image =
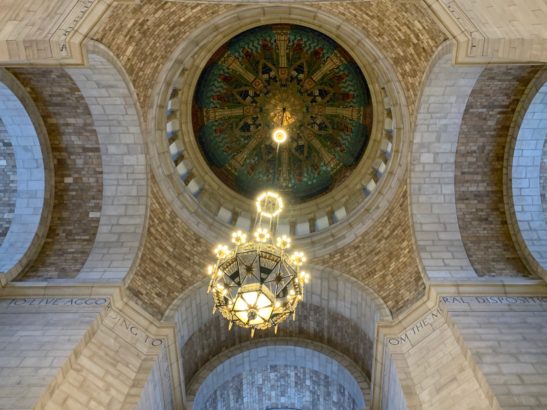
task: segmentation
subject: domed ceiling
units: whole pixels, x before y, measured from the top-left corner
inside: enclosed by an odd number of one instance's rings
[[[297,25],[266,25],[243,32],[220,47],[208,61],[199,79],[194,95],[192,111],[192,123],[196,139],[208,164],[220,180],[235,191],[251,198],[264,189],[275,189],[290,201],[301,202],[325,193],[337,186],[356,166],[366,150],[372,125],[372,106],[368,86],[363,74],[351,56],[332,39],[315,30]],[[271,137],[273,130],[282,126],[288,131],[289,139],[278,147]]]

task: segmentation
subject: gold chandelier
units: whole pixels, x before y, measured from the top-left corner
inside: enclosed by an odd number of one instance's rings
[[[247,242],[247,234],[241,231],[232,232],[233,249],[221,243],[213,249],[217,259],[215,264],[209,266],[207,272],[211,277],[208,292],[212,294],[214,302],[213,314],[218,310],[229,323],[229,330],[235,324],[244,328],[251,328],[251,338],[256,330],[274,327],[277,333],[277,326],[292,314],[294,321],[297,305],[303,298],[303,288],[310,275],[300,269],[306,260],[303,253],[296,251],[289,255],[291,240],[287,235],[276,236],[278,218],[283,209],[283,201],[279,194],[272,192],[264,192],[256,199],[257,214],[253,238]]]

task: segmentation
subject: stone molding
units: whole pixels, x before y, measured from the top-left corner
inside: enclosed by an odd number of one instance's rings
[[[65,296],[78,297],[109,297],[116,292],[119,286],[115,284],[105,283],[97,283],[93,284],[85,283],[76,283],[72,282],[61,284],[58,282],[26,282],[19,281],[8,283],[6,287],[0,288],[0,297],[61,297]]]
[[[311,201],[298,210],[299,216],[321,218],[326,209],[338,212],[341,221],[323,230],[303,237],[298,242],[314,255],[326,254],[350,242],[372,225],[378,216],[385,210],[400,184],[404,181],[409,141],[410,120],[402,87],[389,62],[367,37],[338,18],[306,6],[256,5],[227,12],[203,25],[181,44],[172,54],[159,76],[160,80],[154,86],[150,113],[148,119],[149,149],[152,166],[164,194],[178,215],[188,223],[194,231],[209,241],[228,235],[230,226],[199,204],[192,193],[192,186],[183,185],[170,157],[169,146],[165,137],[167,101],[173,86],[184,87],[183,95],[189,95],[207,58],[226,38],[257,25],[282,21],[304,25],[324,32],[349,50],[353,50],[355,60],[362,68],[369,83],[376,113],[383,111],[387,106],[391,106],[391,116],[388,129],[393,127],[395,137],[392,144],[388,149],[392,151],[390,162],[381,179],[373,189],[375,194],[358,202],[348,192],[340,193],[336,189],[318,202]],[[246,204],[244,209],[250,209],[249,200],[244,199],[218,184],[211,182],[226,204]],[[361,171],[361,164],[344,183],[343,186],[359,186],[363,193],[369,180],[363,175],[369,172],[367,166]],[[381,139],[372,140],[367,151],[379,154],[382,150]],[[385,124],[376,118],[371,135],[383,134]],[[346,232],[351,225],[352,233],[334,244],[332,238]],[[345,201],[356,203],[355,208],[351,213],[346,210]],[[178,79],[181,72],[188,77],[184,84]],[[207,174],[214,181],[214,176],[209,170]],[[201,154],[194,157],[203,161]],[[199,168],[207,169],[203,163]],[[205,178],[203,174],[195,178]],[[320,201],[327,201],[321,206]]]
[[[476,8],[469,7],[469,2],[462,0],[421,0],[426,6],[444,30],[455,42],[453,53],[453,59],[456,64],[490,64],[495,63],[500,64],[521,63],[530,64],[547,61],[547,42],[540,32],[534,37],[525,38],[518,33],[509,38],[503,38],[498,28],[492,22],[480,15],[481,11],[485,15],[492,12],[488,11],[492,6],[508,10],[503,17],[517,22],[516,25],[526,25],[525,12],[515,14],[516,10],[504,5],[495,2],[485,5],[480,10],[481,2],[472,2]],[[529,2],[530,7],[534,4]],[[505,23],[502,19],[501,24]]]
[[[51,10],[50,4],[39,1],[21,3],[24,8],[18,16],[21,20],[14,22],[28,28],[15,34],[15,38],[0,39],[0,64],[19,65],[81,65],[86,63],[86,53],[84,41],[94,29],[98,21],[107,13],[113,2],[120,0],[74,0],[69,4],[60,4],[58,9]],[[49,26],[45,22],[49,18],[51,22]],[[18,7],[14,2],[13,7]]]
[[[15,212],[10,227],[0,249],[0,282],[3,287],[26,268],[37,256],[45,240],[48,231],[53,208],[54,178],[53,159],[45,125],[36,105],[21,83],[7,70],[0,68],[0,82],[11,96],[4,99],[3,104],[11,104],[8,122],[4,122],[9,135],[11,126],[15,135],[11,137],[17,163],[18,177]],[[27,162],[33,164],[23,173],[25,166]],[[38,204],[30,204],[32,200],[41,202]],[[33,181],[31,177],[38,178]],[[33,168],[36,172],[31,172]]]

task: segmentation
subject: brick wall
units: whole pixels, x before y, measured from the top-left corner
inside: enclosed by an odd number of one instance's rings
[[[451,303],[446,305],[451,320],[455,326],[463,343],[469,350],[473,359],[484,376],[502,409],[527,409],[547,407],[547,325],[547,298],[543,297],[543,303],[517,303],[524,298],[504,297],[501,302],[499,297],[480,297],[476,298],[466,298],[465,302]]]
[[[0,409],[12,410],[32,408],[44,389],[58,372],[99,312],[108,301],[104,298],[43,297],[39,298],[0,299],[0,378],[2,382],[0,389]]]
[[[204,22],[228,10],[233,9],[237,6],[222,4],[206,4],[171,2],[160,0],[154,0],[140,3],[117,3],[112,5],[107,19],[103,20],[94,38],[108,47],[122,64],[135,88],[143,112],[147,111],[152,85],[170,55],[181,42]],[[124,20],[124,24],[118,23]]]
[[[17,185],[16,165],[14,151],[7,131],[3,123],[0,118],[0,191],[2,195],[0,199],[0,246],[6,236],[12,221],[15,208]]]
[[[160,319],[176,297],[193,284],[205,276],[204,270],[207,266],[202,263],[211,259],[211,245],[194,233],[176,214],[162,195],[155,179],[151,176],[150,181],[149,219],[144,246],[139,264],[128,285],[128,289],[148,312]]]
[[[413,236],[410,218],[407,187],[403,185],[399,190],[391,204],[371,228],[349,245],[337,251],[332,255],[312,261],[315,264],[327,267],[344,273],[355,278],[378,294],[393,313],[401,312],[404,308],[409,306],[423,295],[425,287],[418,265],[413,243]]]
[[[518,256],[509,232],[504,206],[503,187],[503,172],[505,148],[509,130],[515,109],[526,87],[537,71],[537,67],[521,66],[488,66],[480,75],[469,97],[462,121],[457,148],[455,166],[455,183],[457,216],[463,242],[468,256],[478,275],[494,275],[525,276],[530,275]]]
[[[36,104],[45,123],[54,159],[55,179],[54,203],[50,225],[43,248],[30,268],[23,276],[23,280],[72,277],[76,276],[88,257],[98,229],[102,197],[102,174],[99,142],[88,107],[76,84],[63,69],[50,69],[22,68],[11,71],[26,88]]]
[[[340,3],[335,2],[313,5],[319,9],[332,13],[345,20],[366,34],[381,51],[391,63],[399,78],[406,96],[411,118],[414,118],[414,111],[424,74],[431,58],[438,47],[447,38],[420,2],[403,2],[394,0],[387,1]]]

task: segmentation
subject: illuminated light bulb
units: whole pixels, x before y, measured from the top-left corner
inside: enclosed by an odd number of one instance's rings
[[[264,228],[259,228],[254,232],[254,236],[257,242],[260,242],[263,243],[270,239],[270,234],[268,230]]]
[[[240,231],[233,232],[231,241],[236,245],[241,245],[245,243],[246,242],[247,236],[246,234],[239,230]]]
[[[280,144],[284,143],[287,140],[288,136],[287,132],[282,128],[278,128],[274,130],[272,134],[272,137],[275,143]]]
[[[283,208],[283,201],[280,195],[275,192],[267,191],[260,194],[256,201],[257,210],[260,215],[270,218],[273,218],[277,216],[282,212]]]
[[[224,287],[221,283],[217,283],[217,285],[216,285],[219,290],[225,289],[224,288]]]
[[[220,244],[219,244],[213,251],[217,257],[217,258],[222,259],[226,257],[228,255],[229,251],[228,247],[226,245]]]
[[[290,248],[291,244],[291,238],[286,235],[282,235],[282,236],[277,238],[277,246],[282,249],[286,249]]]
[[[297,251],[296,253],[295,251],[291,257],[291,260],[295,266],[302,266],[306,259],[303,252],[299,252]]]
[[[281,306],[281,303],[278,301],[275,302],[275,307],[278,308]]]
[[[215,269],[214,265],[209,265],[207,268],[207,273],[208,275],[212,275],[214,273],[214,269]]]
[[[304,276],[304,280],[306,284],[309,283],[310,278],[310,274],[306,273],[305,278]]]

